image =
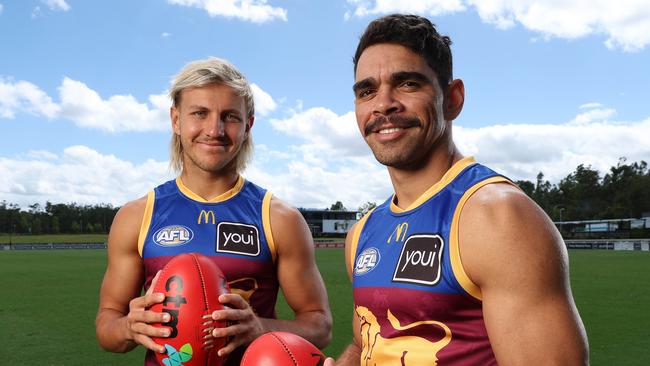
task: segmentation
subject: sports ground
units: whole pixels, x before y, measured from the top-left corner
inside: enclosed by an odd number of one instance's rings
[[[94,319],[97,308],[99,288],[106,262],[105,250],[75,250],[0,251],[0,365],[142,365],[144,351],[140,349],[127,354],[112,354],[101,350],[96,342],[94,332]],[[650,253],[588,250],[571,250],[570,254],[571,280],[574,296],[589,336],[591,365],[650,365]],[[330,248],[316,250],[319,268],[326,283],[334,319],[333,340],[325,353],[336,357],[351,340],[351,290],[343,262],[343,250]],[[289,317],[291,313],[281,299],[277,308],[280,317]]]

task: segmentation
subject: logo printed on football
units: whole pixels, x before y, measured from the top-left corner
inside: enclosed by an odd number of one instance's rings
[[[254,340],[247,349],[244,354],[240,366],[322,366],[325,360],[323,353],[315,346],[303,338],[295,334],[286,332],[271,332],[263,335]]]
[[[167,312],[170,316],[170,321],[162,324],[152,324],[157,327],[168,327],[171,331],[170,336],[166,338],[154,338],[155,342],[165,347],[167,353],[155,355],[159,364],[167,366],[222,365],[223,361],[216,352],[225,345],[226,340],[222,338],[214,339],[210,332],[216,327],[226,327],[225,322],[213,321],[210,316],[213,311],[223,309],[223,305],[218,300],[219,295],[230,292],[224,274],[214,262],[207,257],[197,253],[189,253],[175,256],[164,267],[152,291],[165,294],[164,302],[152,305],[151,310],[157,312]]]

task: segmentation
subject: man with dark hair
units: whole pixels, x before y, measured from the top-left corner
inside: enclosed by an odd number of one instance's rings
[[[391,15],[372,21],[362,36],[355,54],[355,109],[359,129],[377,160],[387,166],[394,190],[393,196],[363,217],[349,232],[346,242],[346,265],[353,284],[354,309],[353,320],[354,341],[339,358],[336,365],[580,365],[588,363],[588,347],[584,328],[573,300],[569,284],[567,252],[560,235],[547,215],[509,180],[458,151],[452,138],[452,122],[461,112],[464,102],[464,83],[452,77],[451,39],[440,35],[428,19],[411,15]],[[325,365],[335,364],[330,358]]]

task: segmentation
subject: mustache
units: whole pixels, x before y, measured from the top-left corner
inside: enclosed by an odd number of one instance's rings
[[[394,115],[386,116],[382,115],[377,117],[371,121],[365,126],[364,131],[365,137],[374,131],[379,129],[382,125],[389,125],[400,128],[420,127],[421,125],[420,119],[416,117],[409,117]]]

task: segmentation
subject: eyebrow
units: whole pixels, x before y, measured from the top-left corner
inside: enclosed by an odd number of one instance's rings
[[[391,74],[390,80],[392,84],[398,84],[404,81],[409,80],[413,80],[418,81],[423,83],[427,83],[431,84],[432,80],[428,77],[420,72],[412,71],[401,71]],[[365,89],[372,86],[376,83],[376,79],[371,77],[361,80],[353,85],[352,89],[355,94],[360,90]]]
[[[354,93],[356,94],[359,90],[365,89],[375,84],[376,83],[374,78],[367,78],[355,83],[352,88]]]
[[[401,71],[395,73],[391,75],[391,82],[394,84],[398,84],[404,81],[409,80],[413,80],[425,83],[432,83],[432,80],[425,75],[419,72],[411,71]]]

